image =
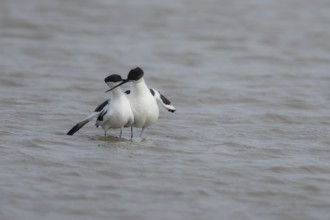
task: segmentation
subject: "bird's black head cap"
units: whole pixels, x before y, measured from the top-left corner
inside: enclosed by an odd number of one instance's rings
[[[111,74],[113,75],[110,75],[104,79],[105,83],[112,82],[119,82],[123,81],[120,75],[115,74]]]
[[[144,72],[140,67],[136,67],[135,69],[130,70],[130,72],[128,74],[127,80],[132,80],[136,81],[140,79],[144,76]]]

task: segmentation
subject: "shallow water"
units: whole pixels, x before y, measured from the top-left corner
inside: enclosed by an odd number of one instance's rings
[[[330,3],[321,0],[309,1],[288,0],[272,1],[251,0],[242,2],[225,0],[187,1],[161,1],[71,0],[67,1],[53,0],[3,0],[0,9],[0,99],[1,103],[0,156],[0,220],[25,219],[258,219],[328,219],[330,206],[330,110],[330,51],[329,41]],[[135,129],[134,141],[118,140],[119,131],[111,131],[109,137],[103,137],[103,131],[89,124],[72,137],[64,135],[73,125],[82,119],[109,95],[103,92],[108,88],[103,81],[106,76],[114,73],[124,75],[137,65],[145,69],[145,80],[150,87],[158,89],[170,99],[178,111],[172,115],[160,107],[161,112],[159,121],[145,131],[142,138],[138,138],[139,129]],[[129,138],[129,129],[124,129],[123,136]]]

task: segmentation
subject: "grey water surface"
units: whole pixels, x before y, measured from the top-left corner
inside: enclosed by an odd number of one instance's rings
[[[1,0],[0,13],[0,220],[46,220],[125,219],[132,220],[179,219],[305,220],[330,219],[330,2],[326,0],[249,0],[245,1],[227,0],[139,0]],[[160,106],[160,117],[156,124],[145,130],[142,138],[137,137],[141,129],[135,129],[135,138],[129,142],[130,129],[123,130],[124,140],[118,140],[119,130],[110,131],[108,137],[103,137],[103,129],[96,129],[91,122],[73,136],[64,135],[70,128],[86,116],[109,95],[103,79],[110,74],[120,74],[124,77],[135,66],[145,69],[145,80],[150,87],[158,89],[170,99],[178,111],[172,115]]]

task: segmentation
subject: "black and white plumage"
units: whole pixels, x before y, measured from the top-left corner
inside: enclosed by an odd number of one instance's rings
[[[174,113],[176,110],[176,109],[167,98],[158,91],[154,89],[150,89],[151,94],[153,95],[156,100],[162,104],[164,108],[170,112]]]
[[[153,96],[156,100],[156,101],[160,102],[167,111],[174,113],[176,110],[176,108],[172,105],[170,101],[158,91],[154,89],[150,89],[150,91]],[[127,90],[124,92],[128,95],[130,95],[130,90]]]
[[[176,110],[169,100],[158,91],[154,89],[149,89],[146,84],[143,78],[144,74],[143,70],[138,67],[133,69],[128,73],[128,77],[119,84],[112,88],[107,91],[111,91],[116,88],[128,82],[131,82],[130,90],[126,92],[129,101],[134,115],[134,122],[131,127],[143,128],[140,135],[141,136],[145,128],[150,126],[158,120],[159,114],[159,109],[157,103],[158,100],[167,110],[171,112],[175,112]]]
[[[107,109],[110,101],[110,99],[105,101],[98,106],[96,108],[92,113],[80,122],[78,123],[71,129],[69,131],[67,134],[68,135],[72,135],[78,131],[85,125],[89,122],[96,117],[97,117],[103,112]]]
[[[93,113],[77,124],[66,134],[68,135],[72,135],[82,128],[86,124],[93,119],[97,117],[95,125],[97,127],[101,126],[103,129],[106,137],[107,129],[120,129],[120,138],[122,133],[122,127],[130,127],[134,121],[134,116],[130,106],[130,104],[125,93],[122,92],[120,88],[116,88],[116,89],[112,91],[110,99],[107,100],[101,104],[95,109]],[[105,78],[105,82],[109,87],[113,87],[117,85],[124,80],[118,75],[114,74]]]

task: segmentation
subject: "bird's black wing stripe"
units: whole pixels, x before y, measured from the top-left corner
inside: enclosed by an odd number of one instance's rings
[[[171,103],[166,97],[161,94],[160,93],[160,97],[164,104],[168,105],[172,104]]]
[[[104,115],[108,112],[106,111],[105,111],[100,114],[99,115],[97,119],[97,121],[103,121],[103,119]]]
[[[110,100],[107,100],[105,101],[98,106],[94,111],[95,112],[99,112],[108,104]]]
[[[80,122],[73,127],[67,134],[67,135],[71,135],[71,136],[79,130],[86,124],[90,121],[87,119],[85,120],[81,122]]]
[[[150,89],[151,94],[154,96],[155,96],[155,93],[153,89]]]

